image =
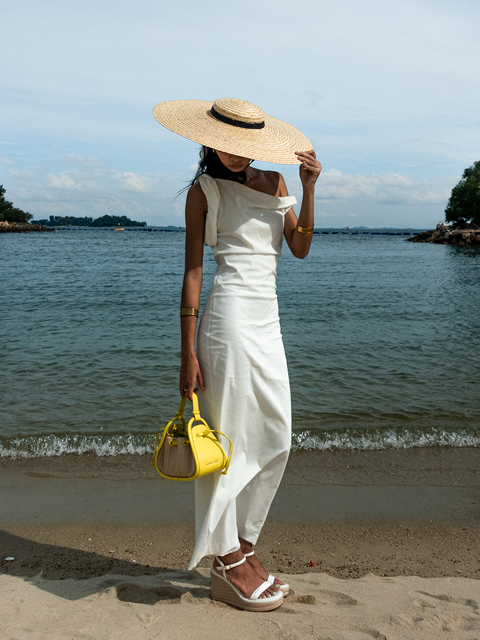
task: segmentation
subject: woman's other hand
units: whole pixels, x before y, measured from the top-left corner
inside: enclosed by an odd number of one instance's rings
[[[197,358],[195,354],[182,356],[180,374],[179,389],[182,397],[186,396],[191,401],[193,392],[197,392],[199,387],[202,391],[205,389],[201,369]],[[195,386],[198,380],[198,387]]]
[[[316,158],[315,150],[309,150],[311,151],[295,152],[301,164],[299,168],[300,179],[304,187],[313,187],[315,184],[321,172],[322,168],[321,163]]]

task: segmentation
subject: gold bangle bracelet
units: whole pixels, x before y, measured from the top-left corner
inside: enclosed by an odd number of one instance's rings
[[[181,308],[180,312],[180,316],[193,316],[198,317],[198,309],[194,308]]]
[[[303,227],[299,225],[296,228],[299,233],[308,234],[312,234],[314,229],[314,227]]]

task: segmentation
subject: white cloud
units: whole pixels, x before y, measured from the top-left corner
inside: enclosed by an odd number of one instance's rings
[[[343,174],[340,170],[331,169],[321,174],[317,186],[315,196],[316,201],[336,201],[343,202],[354,201],[373,202],[386,205],[439,204],[446,203],[452,188],[459,180],[461,176],[453,176],[441,178],[412,178],[396,173],[364,175],[360,174]],[[297,198],[301,197],[301,189],[300,182],[297,176],[291,176],[287,181]]]
[[[121,189],[127,191],[141,192],[142,193],[149,191],[152,182],[150,178],[136,174],[132,172],[124,172],[115,174],[115,178],[119,180]]]
[[[441,203],[448,199],[452,187],[456,182],[451,178],[433,179],[415,179],[392,172],[384,175],[375,174],[368,176],[359,174],[355,175],[344,175],[339,171],[327,171],[324,175],[316,197],[322,200],[357,200],[361,199],[373,201],[383,204],[424,204]]]
[[[174,217],[177,218],[183,218],[184,216],[184,208],[179,202],[175,201],[171,204],[170,208]]]
[[[34,176],[35,175],[32,171],[28,170],[16,169],[10,169],[10,175],[14,178],[18,180],[22,180],[30,178]]]
[[[79,182],[74,180],[68,176],[64,172],[58,176],[52,174],[48,174],[47,179],[49,186],[55,189],[74,190],[81,191],[82,186]]]
[[[16,166],[17,164],[17,163],[9,159],[2,157],[0,157],[0,163],[7,166]]]
[[[99,159],[94,157],[84,157],[71,153],[66,155],[62,157],[69,162],[84,167],[98,167],[102,165]]]

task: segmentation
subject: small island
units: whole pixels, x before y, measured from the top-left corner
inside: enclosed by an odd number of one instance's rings
[[[31,224],[40,224],[50,228],[71,226],[92,227],[140,227],[146,227],[147,223],[132,220],[125,216],[117,216],[105,215],[95,219],[90,217],[56,216],[50,215],[49,219],[33,220]]]

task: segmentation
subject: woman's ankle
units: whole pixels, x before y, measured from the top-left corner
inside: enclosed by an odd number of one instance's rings
[[[242,548],[240,548],[240,549],[222,556],[218,556],[218,557],[224,565],[230,565],[235,563],[241,561],[244,556],[244,554],[242,550]]]
[[[244,539],[240,537],[239,538],[240,548],[244,554],[253,551],[253,544]]]

